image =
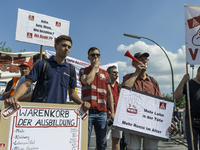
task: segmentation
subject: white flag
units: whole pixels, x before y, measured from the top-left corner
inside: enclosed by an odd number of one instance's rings
[[[200,64],[200,6],[194,5],[185,5],[185,32],[186,50],[186,63],[194,65],[195,64]]]

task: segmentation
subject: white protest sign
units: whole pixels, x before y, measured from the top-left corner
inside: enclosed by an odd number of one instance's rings
[[[80,60],[67,56],[66,59],[67,62],[75,66],[76,73],[77,77],[77,88],[75,89],[78,96],[81,98],[81,95],[82,85],[79,79],[79,70],[82,68],[88,67],[90,64],[86,62]],[[106,70],[107,70],[108,67],[111,66],[115,65],[117,68],[118,71],[118,64],[116,63],[108,63],[110,64],[100,66],[101,69]],[[55,52],[47,50],[46,49],[45,53],[48,58],[56,54],[55,53]],[[69,101],[69,98],[67,98],[67,101]],[[118,79],[117,81],[119,82]],[[118,78],[119,80],[119,77]]]
[[[186,50],[186,63],[194,65],[195,64],[200,64],[200,6],[194,5],[185,5],[185,32]]]
[[[4,137],[0,137],[0,142],[5,143],[8,150],[12,150],[19,149],[42,149],[42,150],[46,149],[51,150],[60,149],[64,149],[79,150],[87,148],[87,139],[82,137],[87,137],[87,128],[88,120],[83,121],[74,111],[78,105],[55,104],[51,104],[27,103],[21,103],[22,107],[17,113],[13,114],[10,118],[10,122],[8,126],[3,125],[8,119],[1,118],[1,128],[0,130],[1,136],[4,129],[8,132],[4,133]]]
[[[113,127],[124,131],[130,133],[152,138],[165,140],[169,138],[169,135],[168,128],[171,124],[172,115],[173,109],[173,105],[174,105],[172,100],[168,100],[162,97],[155,96],[153,95],[125,87],[122,87],[121,89],[118,103],[115,117]]]
[[[34,12],[28,11],[22,9],[18,9],[17,25],[16,29],[16,33],[15,40],[19,41],[24,42],[32,43],[47,46],[54,47],[54,43],[55,39],[56,38],[61,35],[69,35],[69,28],[70,22],[68,21],[52,17],[46,15],[40,14]]]

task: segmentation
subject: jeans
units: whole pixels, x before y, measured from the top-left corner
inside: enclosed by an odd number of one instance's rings
[[[88,127],[88,150],[89,150],[90,140],[92,129],[93,124],[94,126],[94,128],[96,136],[96,142],[97,150],[106,150],[107,144],[107,113],[103,111],[99,111],[95,112],[91,110],[89,110],[89,114]]]
[[[189,119],[185,119],[185,123],[186,137],[188,146],[188,150],[192,150],[191,138],[190,131]],[[200,134],[200,129],[192,127],[193,133],[194,148],[194,150],[198,150],[197,145],[199,137],[198,139],[198,137]],[[200,146],[199,144],[199,148],[200,150]]]

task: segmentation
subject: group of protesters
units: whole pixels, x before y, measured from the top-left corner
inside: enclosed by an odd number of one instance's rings
[[[21,78],[19,79],[18,86],[9,83],[5,91],[2,95],[6,102],[14,108],[17,108],[18,101],[26,101],[37,102],[54,103],[65,104],[67,97],[67,90],[70,88],[71,98],[75,103],[80,104],[84,112],[89,110],[88,129],[88,148],[89,150],[90,140],[93,125],[96,136],[96,150],[105,150],[107,146],[107,133],[111,132],[112,138],[112,150],[120,150],[120,140],[122,137],[122,132],[116,129],[112,129],[112,123],[114,119],[118,101],[120,91],[120,87],[117,81],[118,75],[117,66],[110,66],[106,71],[100,68],[101,63],[100,60],[100,50],[95,47],[91,47],[88,51],[88,59],[90,62],[90,66],[80,69],[79,74],[82,85],[82,95],[81,99],[75,92],[76,82],[76,73],[74,69],[73,77],[70,77],[71,66],[65,59],[68,55],[72,46],[72,39],[68,36],[62,35],[56,38],[54,47],[55,47],[56,54],[48,59],[44,56],[42,57],[47,61],[39,60],[39,54],[37,54],[33,60],[34,65],[31,70],[29,62],[23,62],[20,66]],[[147,53],[142,53],[138,52],[133,55],[139,62],[132,61],[132,65],[135,69],[135,72],[128,74],[124,76],[122,85],[128,87],[154,95],[161,96],[160,89],[158,83],[154,78],[149,76],[146,72],[150,55]],[[141,140],[143,137],[143,150],[158,150],[158,140],[151,138],[144,137],[129,133],[124,132],[127,150],[139,150],[141,147]],[[186,92],[184,84],[190,78],[186,74],[175,92],[175,98],[178,99],[182,97]],[[198,76],[193,80],[191,84],[200,84],[200,69],[198,69]],[[45,79],[41,79],[45,64],[47,67]],[[169,132],[173,131],[173,125],[168,128]],[[10,93],[16,89],[15,94],[10,97]],[[192,103],[193,108],[198,106]],[[194,114],[200,110],[195,109]],[[40,91],[38,91],[38,86],[41,86]],[[45,83],[40,85],[41,80]],[[37,97],[33,96],[37,93]]]

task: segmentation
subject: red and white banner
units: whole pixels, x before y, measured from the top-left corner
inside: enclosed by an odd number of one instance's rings
[[[194,5],[185,5],[185,32],[186,50],[186,63],[194,65],[195,64],[200,64],[200,6]]]
[[[33,12],[20,9],[18,9],[17,25],[16,30],[16,35],[15,40],[23,42],[25,42],[42,45],[47,46],[54,47],[54,43],[55,39],[56,38],[61,35],[69,35],[69,28],[70,22],[65,20],[60,19]]]
[[[0,82],[7,83],[13,78],[11,77],[20,77],[20,73],[19,68],[18,66],[23,62],[25,61],[30,62],[31,66],[32,64],[32,56],[38,53],[39,52],[32,52],[14,53],[0,52]],[[0,87],[0,94],[5,91],[6,86],[5,84],[1,84]]]

